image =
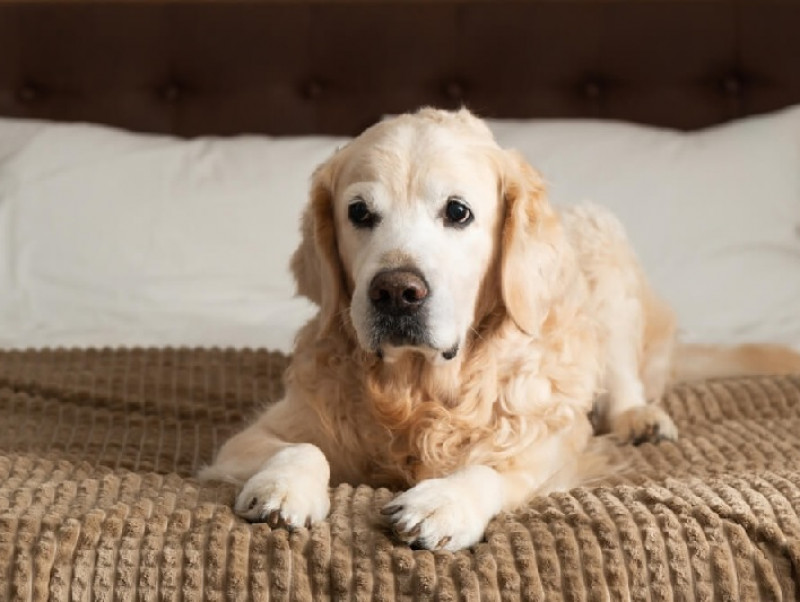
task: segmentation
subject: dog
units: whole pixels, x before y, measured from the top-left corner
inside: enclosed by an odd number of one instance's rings
[[[329,484],[351,482],[404,490],[381,510],[399,540],[424,549],[459,550],[479,542],[492,516],[519,507],[535,495],[580,484],[593,469],[591,410],[598,430],[624,444],[676,439],[678,430],[665,411],[651,402],[660,398],[670,378],[676,328],[674,313],[650,288],[619,221],[605,209],[589,204],[558,212],[548,203],[543,178],[517,152],[499,147],[485,123],[464,109],[454,112],[427,108],[380,122],[343,147],[315,171],[302,224],[302,242],[290,261],[299,293],[319,305],[319,313],[299,332],[286,378],[286,397],[268,408],[253,424],[226,442],[200,477],[243,484],[233,509],[242,518],[290,528],[308,527],[329,513]]]

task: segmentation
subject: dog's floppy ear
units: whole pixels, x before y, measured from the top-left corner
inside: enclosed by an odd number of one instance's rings
[[[537,335],[553,303],[562,294],[565,287],[566,269],[569,251],[564,230],[556,213],[547,200],[545,186],[541,177],[520,154],[514,151],[506,151],[502,181],[505,210],[501,246],[501,292],[508,314],[521,330],[532,335]]]
[[[310,197],[302,218],[301,231],[301,242],[291,258],[291,268],[296,280],[297,294],[307,297],[320,306],[320,335],[329,330],[342,310],[344,289],[342,269],[337,247],[332,190],[332,159],[315,170],[312,180]]]

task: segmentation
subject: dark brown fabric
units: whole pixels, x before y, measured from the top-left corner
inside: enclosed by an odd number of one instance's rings
[[[203,484],[190,477],[221,441],[266,403],[280,396],[285,357],[265,351],[159,350],[0,352],[0,600],[556,600],[797,600],[800,551],[800,377],[733,379],[674,388],[663,402],[682,430],[679,442],[621,449],[632,463],[625,475],[604,484],[540,498],[516,513],[501,515],[490,524],[487,541],[460,553],[414,551],[391,540],[379,525],[378,510],[391,496],[389,491],[346,486],[333,489],[331,518],[311,529],[291,533],[237,520],[229,508],[235,492],[231,486]]]
[[[450,108],[465,104],[485,117],[594,117],[623,119],[682,128],[695,128],[800,102],[800,3],[795,0],[551,1],[240,2],[0,2],[0,115],[104,123],[137,130],[189,135],[254,132],[273,134],[355,134],[384,114],[409,110],[427,104]]]

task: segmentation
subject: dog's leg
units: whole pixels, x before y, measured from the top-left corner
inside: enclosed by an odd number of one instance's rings
[[[330,471],[328,460],[318,447],[310,443],[288,443],[303,440],[304,419],[314,420],[296,408],[291,409],[285,399],[271,408],[255,423],[226,442],[220,450],[213,464],[200,472],[199,478],[245,483],[234,504],[235,513],[250,521],[266,521],[272,526],[301,527],[322,520],[327,516],[330,506],[328,490]]]
[[[677,429],[668,414],[660,407],[648,402],[640,371],[639,352],[635,343],[642,338],[640,320],[630,319],[611,330],[607,351],[606,383],[607,393],[602,396],[600,410],[602,417],[601,422],[621,442],[639,444],[649,441],[654,442],[663,439],[673,440],[677,438]],[[658,358],[646,358],[645,366],[656,366]],[[664,377],[660,385],[650,385],[650,389],[663,390]],[[631,308],[630,316],[636,316],[640,308]],[[664,371],[668,370],[668,360],[662,363]],[[648,379],[655,380],[657,375],[647,374]],[[671,345],[665,347],[664,353],[669,353]]]
[[[472,545],[480,541],[490,520],[499,512],[515,510],[536,495],[570,488],[580,483],[588,475],[581,453],[591,436],[589,421],[578,420],[573,426],[545,439],[514,456],[503,469],[497,469],[484,465],[470,465],[442,478],[427,479],[397,496],[382,509],[399,539],[409,544],[428,549],[441,549],[455,551]]]

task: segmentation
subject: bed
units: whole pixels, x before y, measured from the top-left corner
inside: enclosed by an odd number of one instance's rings
[[[221,442],[260,408],[278,398],[294,330],[315,310],[293,296],[285,261],[298,239],[296,223],[311,170],[351,136],[381,117],[427,104],[452,108],[465,105],[487,118],[501,143],[519,148],[548,178],[556,205],[589,197],[611,206],[622,218],[655,284],[678,310],[686,340],[729,343],[763,340],[800,347],[800,40],[800,3],[708,1],[384,1],[80,2],[0,2],[0,599],[558,600],[797,599],[800,595],[800,375],[727,379],[674,386],[662,401],[682,430],[679,442],[622,449],[630,468],[607,482],[534,500],[526,509],[494,519],[482,544],[456,554],[410,550],[387,535],[377,512],[393,492],[346,485],[331,490],[332,512],[326,523],[293,532],[242,522],[230,510],[234,487],[193,478]]]

